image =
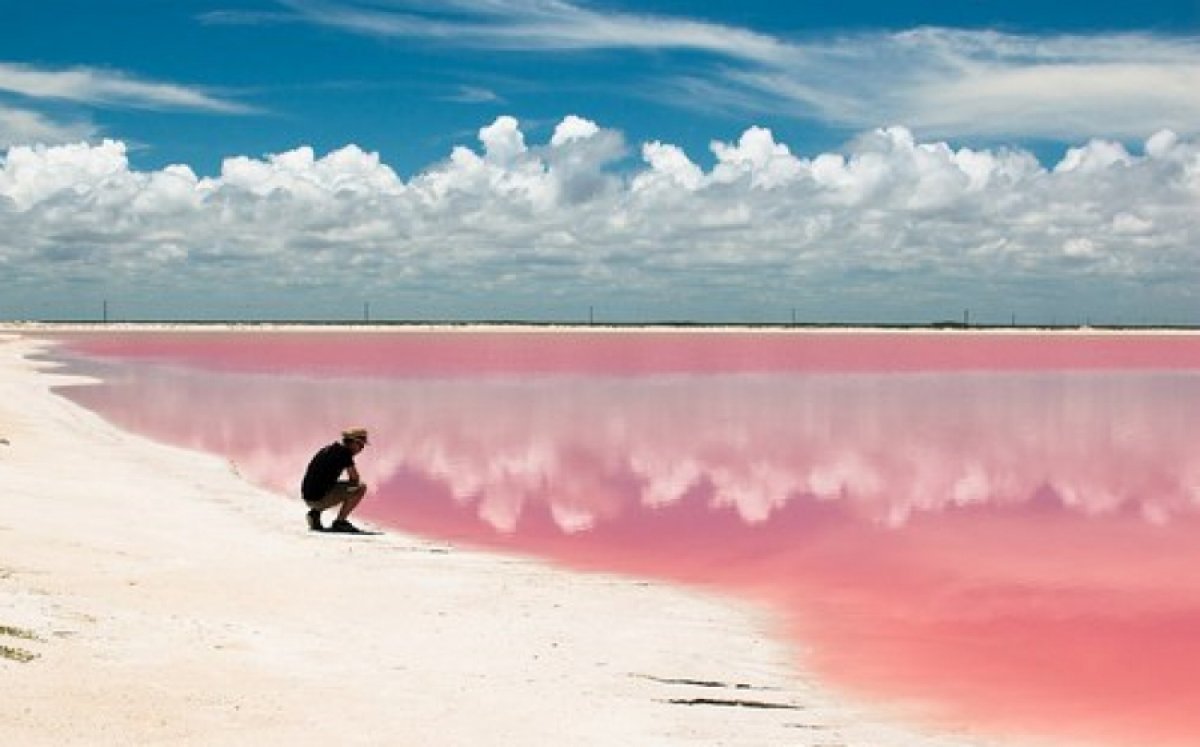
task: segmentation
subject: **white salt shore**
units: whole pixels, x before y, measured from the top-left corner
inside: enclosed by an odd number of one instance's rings
[[[463,549],[396,533],[366,537],[310,534],[297,498],[269,494],[241,480],[228,462],[125,434],[49,390],[69,380],[26,358],[46,345],[25,335],[0,334],[0,721],[0,743],[15,745],[217,744],[528,745],[980,745],[984,742],[958,735],[918,733],[838,699],[799,669],[803,655],[771,637],[768,612],[673,587],[616,576],[571,573],[535,562]]]

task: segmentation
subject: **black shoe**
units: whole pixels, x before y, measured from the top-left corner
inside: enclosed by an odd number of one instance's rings
[[[341,519],[337,519],[331,525],[329,531],[345,533],[361,533],[361,530],[347,520]]]
[[[324,527],[321,522],[321,512],[314,509],[307,512],[306,517],[310,531],[324,531]]]

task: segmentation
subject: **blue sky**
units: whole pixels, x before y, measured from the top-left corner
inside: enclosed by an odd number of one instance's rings
[[[957,317],[968,307],[980,321],[1200,322],[1196,285],[1200,254],[1200,2],[1092,3],[1081,9],[1045,2],[610,2],[507,0],[299,0],[244,2],[3,2],[6,33],[0,64],[0,318],[90,316],[106,298],[115,314],[138,318],[354,316],[368,300],[377,317],[574,319],[593,308],[606,319],[782,320],[919,321]]]

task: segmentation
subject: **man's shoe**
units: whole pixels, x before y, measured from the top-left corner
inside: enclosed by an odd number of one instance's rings
[[[310,531],[324,531],[324,527],[321,522],[320,511],[316,510],[311,510],[305,514]]]
[[[349,533],[360,533],[361,530],[347,520],[339,519],[333,522],[330,527],[330,531],[334,532]]]

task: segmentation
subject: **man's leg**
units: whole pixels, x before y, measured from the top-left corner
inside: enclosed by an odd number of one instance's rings
[[[324,527],[321,521],[321,516],[322,508],[320,502],[305,502],[309,509],[306,515],[306,519],[308,527],[311,531],[323,531]]]
[[[338,482],[321,500],[305,502],[309,509],[307,519],[310,530],[323,530],[320,517],[322,511],[340,505],[337,521],[344,521],[362,499],[365,494],[366,485],[352,485],[347,482]]]
[[[345,497],[341,504],[336,521],[346,521],[350,515],[361,501],[365,495],[367,488],[366,484],[360,484],[355,486],[350,486],[352,489],[346,492]]]

